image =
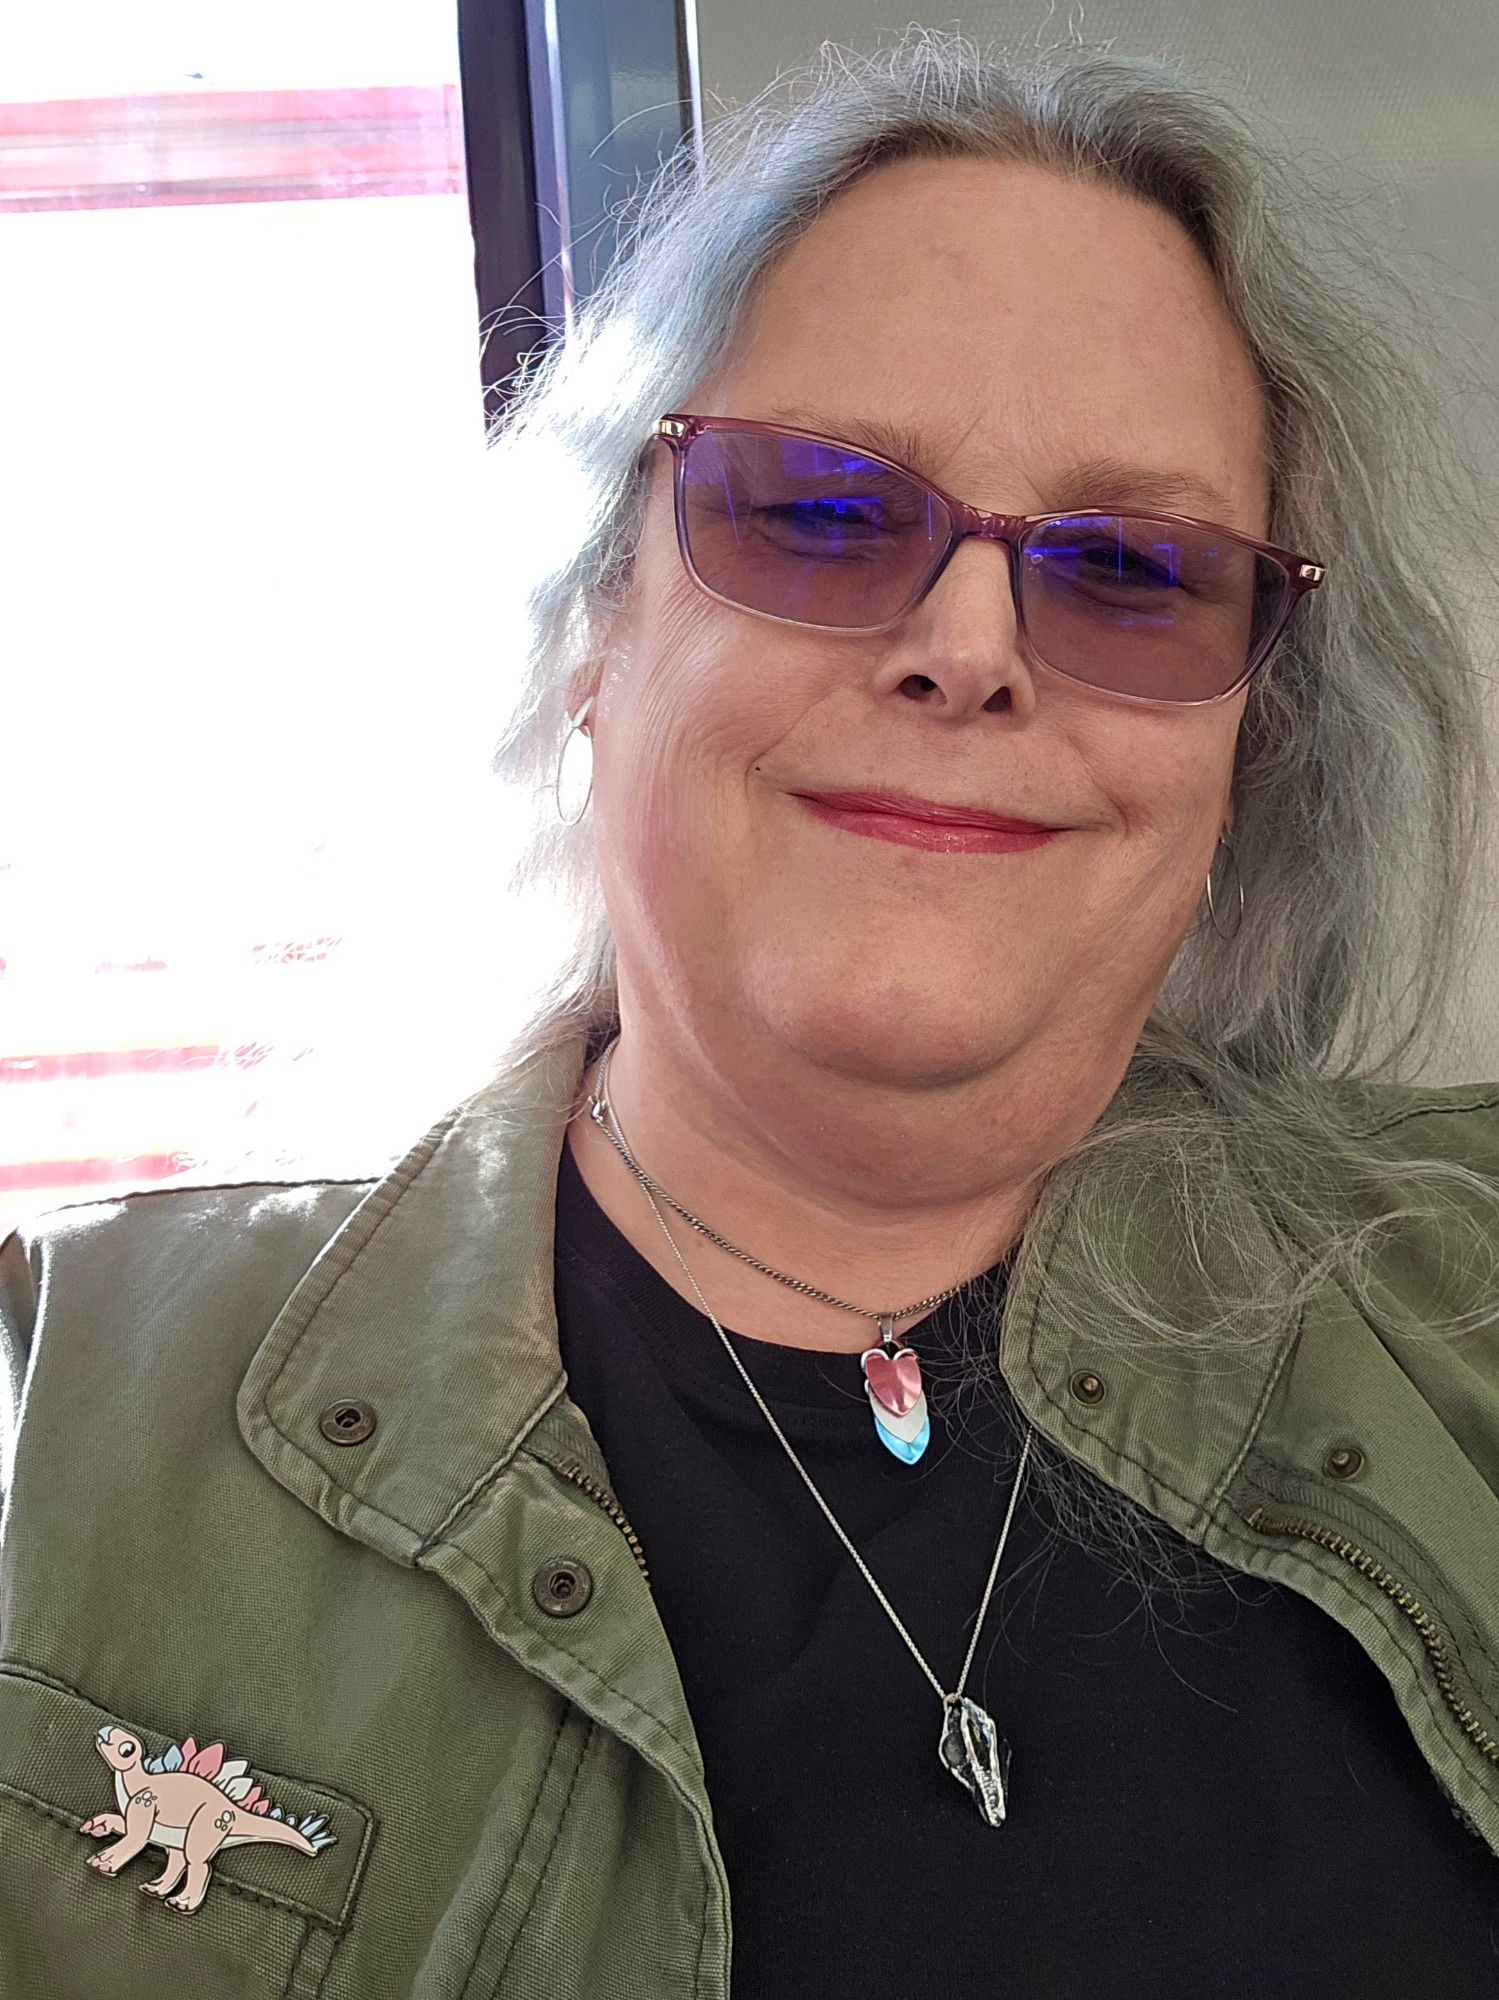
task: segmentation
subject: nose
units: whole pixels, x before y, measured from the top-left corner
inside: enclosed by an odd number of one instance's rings
[[[963,539],[924,597],[892,633],[893,643],[881,677],[885,683],[955,720],[986,710],[1012,709],[1029,714],[1036,703],[1033,663],[1024,644],[1015,600],[1010,552],[1002,542],[974,536]]]

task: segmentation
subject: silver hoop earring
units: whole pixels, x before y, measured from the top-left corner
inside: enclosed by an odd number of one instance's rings
[[[1242,923],[1244,896],[1242,883],[1233,849],[1220,832],[1219,845],[1228,851],[1234,872],[1234,879],[1238,892],[1238,911],[1232,930],[1224,931],[1218,922],[1214,903],[1211,868],[1207,878],[1207,894],[1211,922],[1216,933],[1227,941],[1236,936]]]
[[[564,740],[553,784],[555,806],[562,824],[568,826],[576,824],[583,816],[591,799],[593,771],[593,748],[591,735],[581,727],[593,704],[594,696],[589,696],[574,716],[569,718],[570,728]],[[568,753],[579,735],[587,744],[588,778],[585,792],[576,812],[570,815],[563,810],[561,795],[561,783],[563,770],[567,763]]]

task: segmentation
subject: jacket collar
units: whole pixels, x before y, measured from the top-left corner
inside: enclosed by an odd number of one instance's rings
[[[564,1132],[591,1044],[581,1027],[546,1051],[511,1065],[431,1127],[365,1195],[292,1291],[245,1372],[236,1406],[241,1435],[269,1473],[334,1527],[409,1565],[523,1449],[555,1463],[567,1454],[605,1488],[608,1470],[583,1413],[565,1394],[553,1297],[554,1190]],[[1031,1269],[1012,1283],[1004,1314],[999,1366],[1025,1415],[1049,1438],[1196,1541],[1241,1463],[1296,1329],[1289,1323],[1235,1356],[1095,1341],[1111,1316],[1082,1259],[1083,1232],[1105,1215],[1121,1220],[1121,1253],[1134,1259],[1154,1295],[1187,1327],[1212,1308],[1215,1280],[1272,1274],[1285,1255],[1234,1175],[1221,1187],[1221,1227],[1207,1244],[1189,1238],[1166,1185],[1117,1186],[1103,1164],[1087,1167],[1070,1202],[1048,1224]],[[318,1421],[327,1405],[355,1397],[374,1405],[376,1430],[355,1450],[324,1437]]]
[[[692,1809],[711,1855],[711,1817],[692,1717],[585,1414],[566,1396],[553,1298],[554,1190],[564,1132],[590,1046],[582,1030],[505,1071],[439,1121],[366,1193],[293,1290],[243,1375],[236,1408],[242,1438],[274,1479],[334,1528],[402,1564],[431,1571],[466,1599],[490,1637],[656,1763]],[[1289,1251],[1230,1166],[1215,1187],[1215,1228],[1190,1232],[1164,1178],[1128,1181],[1096,1154],[1073,1176],[1071,1197],[1045,1221],[1005,1300],[998,1364],[1025,1417],[1064,1452],[1222,1561],[1302,1590],[1355,1631],[1392,1683],[1432,1765],[1499,1853],[1499,1799],[1492,1762],[1472,1747],[1499,1711],[1499,1620],[1491,1594],[1490,1489],[1446,1413],[1466,1395],[1435,1349],[1421,1365],[1437,1374],[1428,1390],[1332,1278],[1249,1345],[1162,1343],[1143,1330],[1123,1346],[1082,1251],[1105,1240],[1180,1328],[1215,1318],[1215,1293],[1278,1298]],[[531,1591],[561,1551],[576,1557],[606,1589],[610,1616],[590,1622],[586,1642],[530,1608]],[[1422,1676],[1428,1607],[1455,1641],[1465,1678],[1454,1716],[1434,1704]],[[378,1423],[355,1449],[324,1436],[318,1420],[328,1405],[356,1397],[374,1405]],[[1373,1453],[1364,1480],[1326,1476],[1350,1440]],[[1419,1288],[1419,1248],[1391,1270]],[[1350,1593],[1349,1561],[1371,1580]]]
[[[278,1314],[241,1381],[236,1413],[244,1441],[278,1481],[335,1527],[410,1564],[482,1485],[506,1468],[564,1388],[551,1286],[555,1176],[573,1089],[584,1067],[581,1031],[563,1046],[514,1065],[436,1122],[369,1191],[319,1253]],[[326,1406],[354,1398],[373,1405],[377,1427],[356,1449],[325,1438],[318,1422]],[[601,1476],[604,1466],[581,1411],[569,1403],[575,1450]]]

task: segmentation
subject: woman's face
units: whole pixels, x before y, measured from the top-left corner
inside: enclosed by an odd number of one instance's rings
[[[1019,647],[1006,552],[996,543],[965,541],[926,598],[894,630],[867,637],[776,624],[708,598],[686,574],[675,543],[669,447],[656,444],[644,537],[589,721],[594,739],[593,811],[601,879],[618,947],[622,1005],[669,1022],[698,1047],[751,1051],[769,1038],[838,1073],[914,1085],[956,1081],[1016,1060],[1043,1062],[1059,1083],[1103,1064],[1118,1079],[1199,901],[1230,806],[1234,745],[1247,691],[1198,709],[1121,703],[1032,663]],[[835,199],[761,283],[725,364],[678,405],[701,413],[757,417],[795,405],[826,420],[786,419],[842,437],[841,416],[875,415],[921,434],[931,478],[958,497],[996,512],[1149,504],[1266,536],[1269,504],[1257,377],[1198,253],[1177,224],[1145,204],[1032,167],[984,162],[910,161],[882,168]],[[932,852],[864,837],[814,816],[796,792],[881,788],[1064,825],[1071,830],[1026,852]],[[1140,498],[1068,486],[1067,463],[1104,454],[1207,484],[1219,497]]]

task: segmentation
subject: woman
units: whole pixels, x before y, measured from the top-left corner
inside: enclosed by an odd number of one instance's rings
[[[160,1190],[56,1213],[8,1240],[2,1293],[18,1391],[4,1574],[0,1800],[5,1992],[492,1996],[1489,1993],[1499,1874],[1499,1336],[1492,1325],[1499,1084],[1415,1087],[1389,1071],[1445,1018],[1482,828],[1483,724],[1469,639],[1425,569],[1457,477],[1372,252],[1314,248],[1315,199],[1232,115],[1159,66],[1076,49],[1020,66],[918,30],[877,56],[825,65],[802,100],[725,119],[698,180],[673,161],[573,339],[533,369],[498,439],[515,598],[532,620],[529,676],[496,767],[560,787],[529,865],[578,894],[577,948],[495,1076],[376,1180]],[[1108,1600],[1120,1572],[1145,1584],[1143,1631]],[[1374,1054],[1406,977],[1415,1020]],[[1152,1625],[1154,1581],[1180,1615]]]

